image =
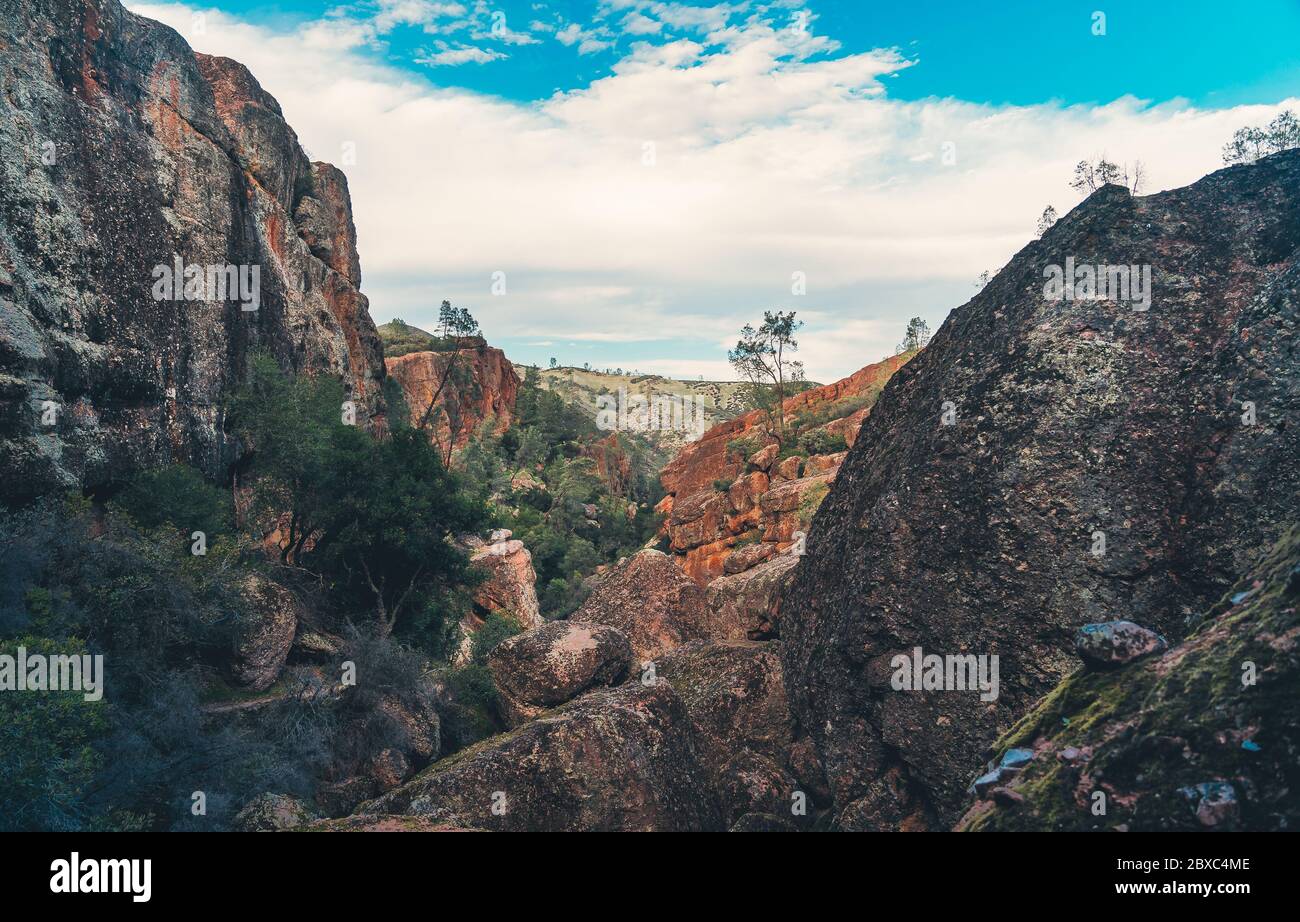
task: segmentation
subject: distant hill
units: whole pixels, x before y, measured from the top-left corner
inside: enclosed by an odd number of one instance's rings
[[[750,409],[744,402],[744,383],[734,381],[690,381],[655,375],[614,374],[574,367],[537,368],[541,386],[560,395],[570,404],[581,408],[594,418],[598,410],[597,397],[604,394],[615,395],[623,388],[628,396],[698,398],[703,406],[704,431],[719,423],[731,419]],[[670,429],[645,431],[637,433],[662,452],[664,462],[672,457],[686,444],[690,433]],[[517,364],[516,368],[522,378],[530,366]],[[810,382],[807,387],[819,386]]]

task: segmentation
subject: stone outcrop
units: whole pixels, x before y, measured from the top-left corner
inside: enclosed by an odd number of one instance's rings
[[[491,543],[478,542],[471,549],[471,566],[485,573],[486,579],[475,587],[473,595],[474,611],[467,614],[460,624],[462,640],[456,659],[460,662],[468,661],[473,634],[482,627],[488,615],[497,614],[510,618],[523,630],[539,627],[545,623],[541,615],[536,590],[536,575],[530,554],[521,540],[511,538],[509,530],[503,530],[504,537]]]
[[[436,444],[446,451],[449,444],[453,451],[463,448],[483,423],[491,419],[492,434],[499,435],[508,429],[513,420],[520,380],[512,364],[500,349],[483,344],[453,352],[414,352],[384,359],[388,374],[401,386],[413,424],[421,419],[432,401],[435,407],[428,428]]]
[[[779,636],[780,611],[785,590],[792,580],[799,556],[786,552],[746,570],[716,578],[706,589],[706,598],[712,613],[711,622],[713,637],[732,640],[763,640]],[[750,547],[763,548],[773,545],[759,544]],[[738,557],[743,552],[737,552],[733,557]]]
[[[710,612],[702,590],[679,569],[668,556],[658,551],[648,549],[639,552],[603,577],[589,597],[571,618],[576,621],[604,624],[618,629],[628,637],[637,662],[649,661],[687,641],[710,638]]]
[[[1300,714],[1295,705],[1300,692],[1300,532],[1292,531],[1229,592],[1182,643],[1117,669],[1074,671],[994,746],[996,763],[1017,752],[1030,754],[998,787],[976,786],[978,796],[957,827],[964,830],[1294,830],[1300,822]],[[1105,798],[1105,815],[1094,812],[1098,792]]]
[[[628,674],[633,652],[626,635],[612,627],[575,621],[557,621],[535,628],[503,641],[489,654],[488,663],[498,694],[503,715],[509,725],[514,726],[536,717],[546,710],[573,699],[582,692],[595,686],[616,684]]]
[[[683,700],[701,762],[711,776],[725,820],[729,825],[747,813],[765,813],[792,818],[793,799],[798,785],[787,767],[793,729],[777,644],[740,641],[717,643],[695,641],[676,648],[658,661],[658,678],[671,684]]]
[[[667,681],[648,685],[634,680],[616,688],[595,690],[503,735],[491,738],[434,764],[405,785],[365,805],[360,812],[366,815],[399,814],[422,817],[435,824],[500,831],[639,830],[689,831],[721,828],[721,819],[712,794],[711,778],[698,759],[683,701]]]
[[[302,619],[302,607],[291,590],[259,574],[250,573],[241,585],[241,592],[252,620],[240,633],[231,672],[238,683],[255,692],[264,691],[272,686],[279,677],[293,645],[297,627]]]
[[[664,469],[660,478],[667,494],[656,509],[665,516],[665,534],[677,563],[702,586],[728,571],[728,562],[743,548],[756,541],[772,545],[773,552],[789,549],[797,532],[806,530],[827,485],[833,480],[845,453],[780,456],[780,445],[765,432],[763,411],[754,411],[710,428],[699,440],[687,445]],[[806,431],[841,437],[851,446],[878,392],[911,355],[900,355],[866,367],[836,383],[811,389],[784,401],[788,421],[808,420]],[[768,492],[793,482],[800,484],[783,490],[778,500],[767,501]]]
[[[816,744],[838,811],[863,798],[875,798],[872,815],[897,829],[908,816],[940,829],[957,821],[982,752],[1074,668],[1073,635],[1083,624],[1128,619],[1178,643],[1188,613],[1208,607],[1297,514],[1300,479],[1300,365],[1295,360],[1300,337],[1300,150],[1212,174],[1189,187],[1137,198],[1115,185],[1102,188],[1024,249],[971,301],[955,309],[925,349],[893,377],[867,418],[808,534],[807,551],[782,608],[781,635],[795,718]],[[1000,656],[1001,689],[996,702],[972,693],[893,691],[889,658],[919,645],[927,654]],[[1148,311],[1129,303],[1049,297],[1044,279],[1070,265],[1151,267],[1153,296]],[[877,789],[888,779],[898,794],[890,799]]]
[[[236,815],[232,824],[232,830],[242,832],[265,832],[282,831],[305,825],[317,820],[317,815],[298,799],[285,794],[265,793],[252,798]]]
[[[240,379],[251,351],[266,349],[288,370],[339,377],[364,424],[381,422],[382,351],[361,285],[346,180],[328,164],[310,164],[275,102],[241,64],[194,53],[172,29],[126,12],[116,0],[47,0],[9,5],[0,21],[0,146],[10,153],[0,162],[0,459],[5,472],[0,498],[15,501],[61,488],[103,488],[142,468],[176,460],[191,462],[217,478],[225,475],[242,450],[222,432],[222,400]],[[257,310],[243,310],[253,299],[196,285],[185,291],[185,266],[213,277],[229,266],[250,285],[257,270]],[[177,290],[163,284],[180,262]]]

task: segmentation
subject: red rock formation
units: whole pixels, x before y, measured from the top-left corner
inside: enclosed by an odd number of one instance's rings
[[[482,345],[453,352],[416,352],[384,360],[388,373],[402,387],[413,422],[418,422],[437,393],[436,408],[430,430],[436,443],[445,449],[450,438],[453,449],[463,448],[480,425],[487,419],[494,419],[493,432],[498,435],[508,429],[512,421],[520,380],[512,364],[499,348]],[[457,365],[446,383],[442,383],[453,354],[458,356]]]
[[[747,551],[743,558],[753,565],[791,547],[797,531],[805,530],[818,501],[837,471],[846,453],[779,458],[780,446],[766,433],[764,413],[757,410],[709,429],[700,440],[690,444],[662,471],[661,481],[668,494],[655,510],[665,515],[665,533],[676,561],[695,580],[703,586],[727,571],[727,561],[739,550],[757,541],[773,545],[772,551]],[[909,356],[898,355],[864,368],[843,380],[790,397],[783,406],[787,420],[800,413],[833,413],[842,402],[844,414],[816,427],[829,435],[842,435],[850,447],[871,407],[861,405],[861,399],[872,399]]]

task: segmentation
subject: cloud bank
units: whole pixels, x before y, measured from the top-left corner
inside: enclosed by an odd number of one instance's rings
[[[472,28],[457,28],[460,3],[382,3],[379,15],[444,36],[426,76],[383,62],[379,19],[332,18],[282,32],[215,11],[170,4],[128,3],[131,10],[172,25],[198,50],[241,60],[276,98],[313,157],[341,164],[350,181],[367,291],[376,320],[431,321],[443,297],[471,308],[492,341],[505,343],[517,360],[557,354],[562,361],[692,376],[729,377],[724,355],[741,325],[774,308],[796,309],[807,322],[799,352],[812,378],[830,381],[892,352],[908,317],[919,313],[934,325],[969,296],[981,270],[995,271],[1032,237],[1038,215],[1050,204],[1063,214],[1079,201],[1067,184],[1076,161],[1098,155],[1145,164],[1148,192],[1186,184],[1220,165],[1220,147],[1237,126],[1264,122],[1283,106],[1210,110],[1124,98],[1103,106],[985,106],[948,98],[906,102],[889,98],[888,80],[913,63],[892,49],[841,55],[833,38],[749,11],[743,3],[705,8],[630,0],[611,0],[601,25],[538,26],[512,35],[569,43],[610,42],[615,29],[631,49],[606,77],[535,103],[515,103],[434,83],[456,66],[490,66],[497,47],[473,44]],[[495,273],[504,273],[505,295],[493,295]],[[795,278],[806,279],[806,295],[792,294]],[[348,144],[355,145],[356,163],[341,162]]]

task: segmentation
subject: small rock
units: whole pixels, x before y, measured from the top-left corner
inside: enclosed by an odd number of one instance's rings
[[[513,534],[512,530],[503,528],[494,530],[490,533],[489,543],[496,544],[512,539]]]
[[[1006,769],[1018,769],[1029,763],[1034,757],[1033,750],[1025,748],[1011,748],[1002,757],[999,764],[999,768]]]
[[[1000,784],[1003,779],[1003,772],[999,769],[995,769],[976,779],[972,785],[971,790],[978,796],[982,798],[992,789]]]
[[[1007,787],[996,787],[991,792],[991,799],[996,803],[1003,806],[1013,807],[1023,803],[1025,799],[1023,795]]]
[[[1239,816],[1240,808],[1235,789],[1232,784],[1225,782],[1205,782],[1193,786],[1180,789],[1180,793],[1194,803],[1195,816],[1201,825],[1210,828],[1234,825]]]
[[[319,818],[300,801],[289,795],[273,793],[263,793],[250,800],[236,815],[232,825],[234,830],[245,832],[261,832],[285,830],[311,822]]]
[[[1070,746],[1062,750],[1058,753],[1058,757],[1062,762],[1071,763],[1078,761],[1083,758],[1083,751],[1075,747]]]
[[[1075,649],[1086,665],[1095,668],[1110,668],[1127,664],[1145,656],[1165,650],[1168,645],[1163,637],[1130,621],[1122,620],[1084,625],[1075,637]]]

